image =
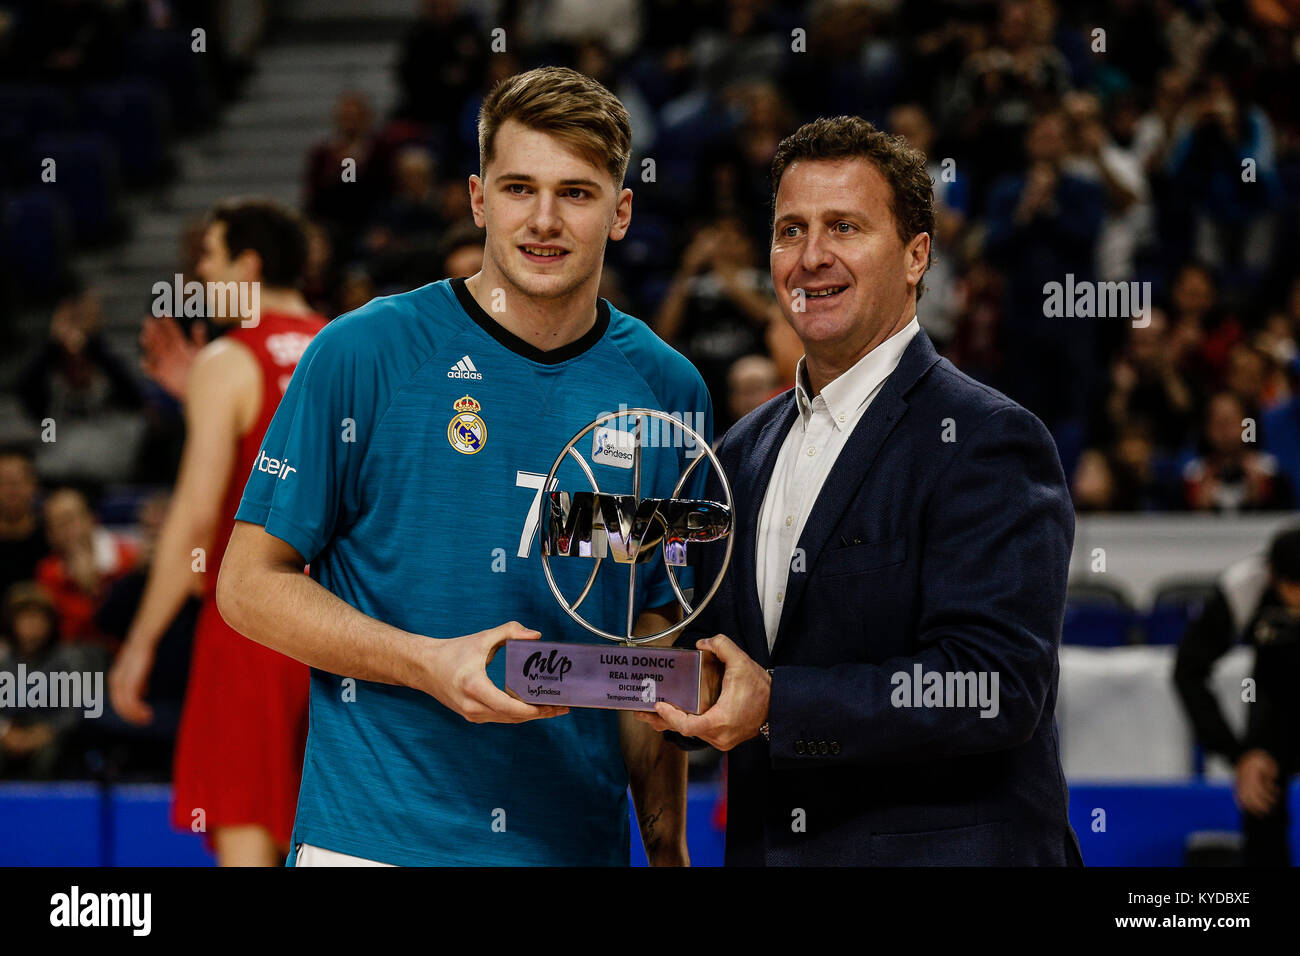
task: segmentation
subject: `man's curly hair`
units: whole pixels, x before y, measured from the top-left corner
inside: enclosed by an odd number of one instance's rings
[[[803,125],[779,143],[772,164],[772,208],[774,217],[776,197],[781,179],[788,166],[797,160],[830,160],[860,158],[870,161],[891,187],[889,206],[899,237],[905,245],[920,233],[929,233],[933,240],[935,226],[932,181],[927,171],[925,155],[911,146],[902,138],[877,129],[869,122],[855,115],[816,119]],[[917,284],[918,302],[923,292],[923,281]],[[927,259],[926,270],[931,266]]]

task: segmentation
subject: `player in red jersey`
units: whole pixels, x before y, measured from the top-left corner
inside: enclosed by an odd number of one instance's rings
[[[172,822],[176,827],[207,833],[220,865],[278,865],[286,854],[295,810],[307,727],[308,667],[246,639],[224,623],[212,595],[238,504],[267,428],[304,349],[324,323],[295,288],[306,260],[306,239],[299,217],[269,200],[247,199],[220,204],[210,215],[197,272],[208,289],[209,313],[226,331],[198,352],[184,382],[186,438],[172,503],[160,536],[142,600],[108,680],[113,707],[128,723],[147,724],[153,715],[144,697],[158,641],[190,593],[202,595],[186,698],[176,747]],[[215,301],[216,289],[237,292],[246,314]]]

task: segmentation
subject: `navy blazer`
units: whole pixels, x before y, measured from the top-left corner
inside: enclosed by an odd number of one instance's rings
[[[757,520],[780,447],[797,414],[793,389],[765,403],[729,430],[717,449],[735,493],[734,555],[719,592],[677,644],[691,647],[699,637],[725,632],[764,668],[773,668],[769,743],[759,735],[728,753],[727,865],[1083,865],[1067,816],[1067,793],[1054,718],[1058,681],[1058,655],[1074,526],[1073,510],[1054,441],[1036,416],[942,360],[921,330],[854,429],[821,489],[800,537],[804,571],[792,568],[775,645],[769,654],[755,581]],[[915,675],[964,673],[998,675],[997,716],[981,718],[978,706],[895,706],[926,701],[906,691],[899,674]],[[715,579],[723,548],[700,549],[696,585],[705,588]],[[715,479],[709,497],[722,499]]]

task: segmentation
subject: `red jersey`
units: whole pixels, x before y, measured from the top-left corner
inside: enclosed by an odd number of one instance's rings
[[[312,337],[326,324],[320,317],[263,313],[257,327],[232,329],[226,335],[248,347],[258,362],[262,380],[262,399],[254,423],[239,440],[237,456],[223,503],[205,583],[206,592],[196,626],[189,682],[176,745],[172,821],[180,830],[191,830],[200,810],[209,831],[225,826],[257,824],[266,828],[278,843],[288,844],[293,824],[307,729],[309,674],[307,666],[244,637],[223,621],[212,592],[233,527],[235,514],[265,434],[297,364]]]
[[[300,358],[313,337],[327,322],[318,315],[297,316],[265,311],[255,327],[236,326],[225,336],[246,346],[257,360],[262,380],[262,397],[260,407],[252,426],[239,440],[235,465],[222,505],[216,539],[209,558],[205,593],[210,595],[215,587],[216,578],[234,523],[234,517],[266,433]]]

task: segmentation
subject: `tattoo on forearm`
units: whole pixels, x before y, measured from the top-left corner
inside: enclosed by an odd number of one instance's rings
[[[653,855],[657,850],[661,841],[661,837],[656,831],[656,824],[661,816],[663,811],[645,815],[642,820],[642,833],[647,855]]]

